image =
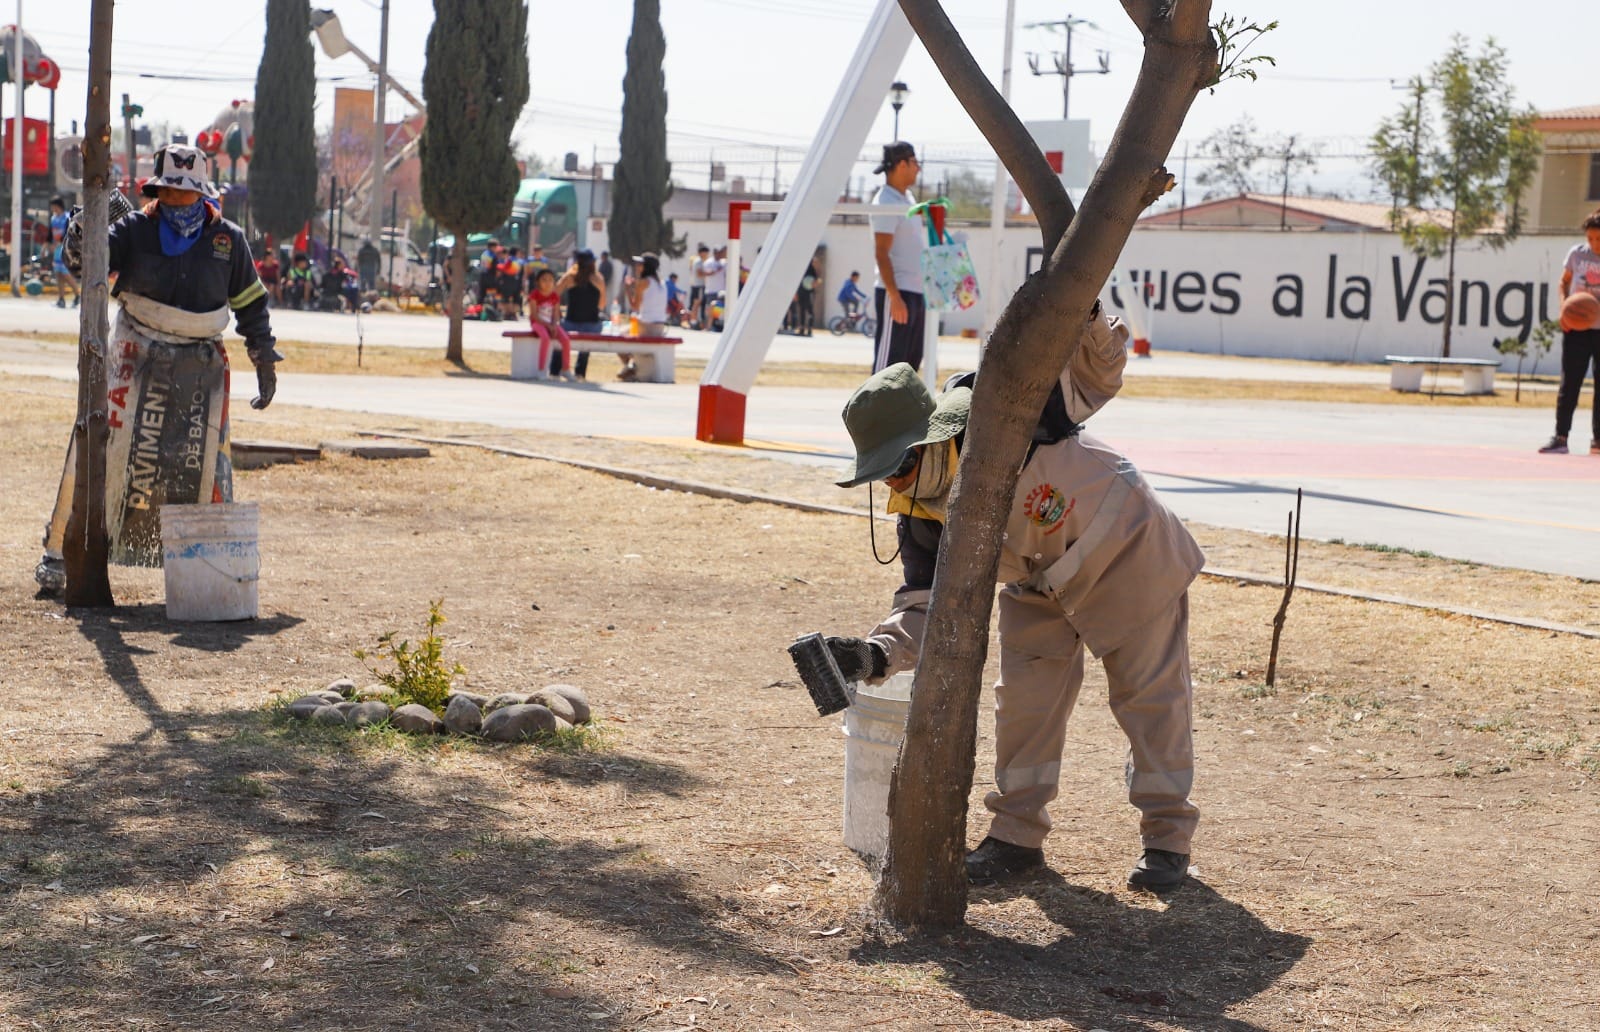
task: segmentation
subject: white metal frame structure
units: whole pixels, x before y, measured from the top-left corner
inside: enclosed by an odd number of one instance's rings
[[[845,183],[914,36],[896,0],[879,0],[786,201],[777,203],[776,220],[752,271],[743,300],[733,304],[738,293],[740,216],[762,202],[730,202],[728,299],[724,331],[700,382],[697,436],[702,441],[742,443],[746,398],[799,280],[829,218],[836,209],[839,185]],[[931,375],[935,355],[925,353],[925,375]],[[937,317],[928,320],[936,340]],[[852,206],[871,211],[871,205]]]

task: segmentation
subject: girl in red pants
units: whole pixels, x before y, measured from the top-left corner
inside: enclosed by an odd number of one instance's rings
[[[549,268],[539,269],[529,300],[531,327],[542,339],[541,353],[548,355],[552,337],[560,343],[562,356],[558,366],[552,365],[563,379],[571,380],[571,342],[567,332],[560,326],[560,297],[556,290],[556,277]]]

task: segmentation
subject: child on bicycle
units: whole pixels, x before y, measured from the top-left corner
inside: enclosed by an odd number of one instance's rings
[[[533,288],[529,296],[530,324],[541,340],[541,354],[549,356],[552,336],[561,344],[561,357],[559,362],[550,362],[549,367],[567,381],[573,379],[572,368],[571,341],[566,331],[560,324],[560,295],[556,289],[556,277],[553,271],[546,266],[537,271]]]
[[[837,295],[837,299],[841,305],[847,318],[854,318],[861,309],[861,304],[866,298],[865,293],[860,289],[859,284],[860,275],[859,271],[852,271],[849,277],[842,285]]]

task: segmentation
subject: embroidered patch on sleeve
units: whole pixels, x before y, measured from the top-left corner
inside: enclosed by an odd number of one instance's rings
[[[1030,521],[1043,528],[1046,536],[1054,533],[1061,528],[1066,516],[1074,510],[1076,502],[1075,497],[1069,500],[1057,489],[1052,485],[1045,483],[1033,488],[1026,497],[1024,503],[1024,512]]]
[[[231,261],[233,252],[233,242],[231,236],[226,233],[219,233],[212,237],[212,255],[215,259]]]

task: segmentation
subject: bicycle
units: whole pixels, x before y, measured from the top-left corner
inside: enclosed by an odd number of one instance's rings
[[[875,337],[878,329],[877,321],[858,310],[845,315],[837,316],[828,321],[828,329],[836,336],[843,336],[846,332],[858,330],[868,337]]]

